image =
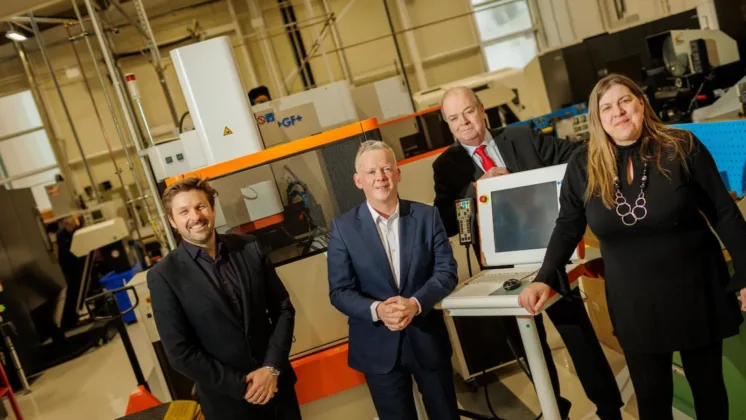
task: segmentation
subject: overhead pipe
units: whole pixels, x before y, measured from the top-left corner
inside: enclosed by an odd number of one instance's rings
[[[112,79],[121,107],[125,110],[124,115],[131,138],[138,139],[138,134],[131,116],[126,110],[127,105],[120,79],[116,77],[117,73],[107,47],[99,21],[92,4],[92,0],[84,0],[89,15],[108,71]],[[163,230],[168,241],[168,246],[171,251],[176,248],[176,243],[165,213],[152,173],[148,169],[148,162],[142,151],[140,143],[135,141],[135,146],[137,150],[149,188],[151,197],[153,198]],[[153,231],[157,233],[157,226]]]
[[[282,17],[284,23],[290,25],[286,33],[290,43],[293,46],[294,58],[302,76],[302,82],[305,89],[313,88],[316,85],[310,64],[306,59],[308,55],[305,48],[302,37],[298,29],[297,21],[292,3],[282,1],[278,0],[278,3]]]
[[[325,12],[329,19],[332,39],[334,44],[343,73],[345,79],[352,83],[353,83],[353,78],[349,63],[345,54],[340,35],[338,34],[337,22],[328,0],[321,0],[321,2]]]
[[[400,18],[405,32],[405,37],[414,67],[418,85],[418,90],[425,90],[428,86],[419,51],[413,30],[408,30],[411,26],[410,18],[405,1],[403,0],[396,0],[399,11]]]
[[[137,222],[137,211],[134,202],[131,197],[122,176],[122,171],[117,162],[112,150],[111,143],[101,115],[96,104],[94,96],[86,75],[83,64],[79,55],[74,41],[71,41],[70,44],[72,49],[82,77],[86,91],[90,98],[94,113],[100,126],[108,153],[116,174],[122,187],[124,195],[130,209],[131,221],[133,219],[138,241],[142,241],[143,237]],[[69,25],[65,24],[65,29],[69,38],[73,38]],[[94,57],[94,65],[97,65]],[[81,30],[85,29],[81,25]]]
[[[303,63],[308,63],[313,56],[323,43],[324,40],[328,34],[332,33],[334,20],[330,18],[322,29],[318,39],[315,41],[306,57],[303,61]],[[350,0],[340,13],[339,18],[341,20],[354,4],[356,0]],[[286,83],[293,83],[299,72],[299,69],[294,69],[288,76],[286,79]]]
[[[270,41],[266,36],[266,25],[261,8],[257,7],[256,0],[245,0],[249,9],[252,20],[258,22],[259,28],[253,28],[260,32],[261,36],[260,44],[265,63],[269,68],[270,76],[273,82],[275,88],[275,92],[280,96],[287,96],[288,92],[287,88],[281,75],[278,71],[277,65],[275,62],[276,57],[273,53],[273,48]]]
[[[159,81],[162,89],[175,127],[178,126],[179,118],[174,102],[169,90],[163,69],[161,55],[146,13],[142,0],[133,0],[139,21],[143,29],[147,35],[146,39],[151,50],[154,62],[153,63],[155,70],[158,75]]]
[[[242,53],[252,87],[255,87],[259,85],[258,79],[244,36],[243,31],[237,18],[234,7],[233,0],[225,0],[232,20]]]
[[[39,29],[31,11],[28,15],[37,42],[44,61],[49,71],[52,80],[58,93],[60,101],[69,123],[71,130],[73,136],[80,154],[97,203],[101,203],[102,201],[98,188],[99,187],[92,173],[83,149],[76,129],[52,66],[47,54]]]
[[[89,37],[85,36],[84,39],[89,53],[94,63],[94,68],[99,82],[101,86],[108,109],[111,114],[115,129],[127,161],[128,166],[132,174],[138,196],[142,200],[146,215],[149,221],[154,224],[155,218],[147,202],[136,167],[132,158],[121,127],[103,75],[99,67],[94,50]],[[86,31],[83,18],[78,7],[76,0],[72,0],[72,5],[79,22],[82,32]],[[168,242],[162,238],[157,229],[153,229],[154,233],[164,247]],[[137,142],[138,138],[133,138],[133,143]],[[134,206],[135,199],[130,203]],[[113,81],[115,75],[111,75]],[[147,168],[143,168],[144,173]],[[135,216],[137,217],[136,211]]]
[[[325,66],[327,73],[328,78],[330,83],[335,81],[335,77],[334,77],[326,51],[326,47],[324,45],[321,49],[321,53]],[[310,0],[304,0],[306,8],[306,11],[310,19],[316,19],[316,15]],[[317,29],[315,35],[318,39],[320,37],[321,31]]]
[[[390,29],[392,38],[397,55],[398,61],[401,66],[402,75],[403,77],[413,111],[417,110],[417,107],[413,97],[412,92],[404,62],[400,47],[396,37],[394,26],[387,0],[382,0]],[[423,117],[421,115],[416,117],[418,127],[418,131],[422,133],[429,149],[433,148],[431,140]]]

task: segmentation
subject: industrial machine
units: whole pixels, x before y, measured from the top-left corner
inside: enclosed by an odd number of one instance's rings
[[[78,296],[73,286],[66,283],[41,217],[37,209],[37,204],[30,189],[7,190],[0,187],[0,215],[4,222],[0,228],[0,276],[4,293],[0,294],[0,304],[3,308],[3,333],[11,339],[17,355],[18,366],[12,365],[8,346],[3,346],[5,368],[14,387],[27,387],[30,378],[49,368],[77,357],[92,347],[107,342],[116,332],[107,322],[88,322],[69,329],[62,324],[68,296]],[[74,306],[76,299],[71,299]]]
[[[477,181],[477,199],[475,204],[465,199],[456,202],[457,214],[462,222],[460,242],[470,242],[472,206],[477,205],[478,223],[482,264],[486,266],[516,266],[512,268],[486,270],[469,279],[442,301],[441,305],[452,317],[516,317],[523,348],[511,342],[511,335],[505,336],[516,360],[525,354],[530,370],[527,374],[535,386],[544,418],[559,420],[559,413],[536,328],[534,317],[518,305],[518,295],[534,279],[543,259],[559,209],[559,192],[566,164]],[[573,278],[583,268],[570,263],[565,269]],[[556,294],[545,303],[544,310],[559,299],[561,295]],[[577,287],[577,281],[567,279],[566,290]]]
[[[551,112],[553,108],[547,93],[547,87],[539,56],[520,69],[507,69],[484,73],[441,85],[427,90],[414,93],[413,98],[418,110],[422,110],[440,105],[443,94],[448,88],[463,86],[473,89],[486,109],[490,126],[495,127],[506,125],[515,122],[534,118]]]
[[[728,120],[746,116],[746,76],[745,76],[730,88],[718,99],[711,105],[697,109],[692,112],[692,122],[702,122],[714,120]]]
[[[648,50],[652,59],[652,67],[646,71],[648,79],[648,96],[651,104],[663,121],[669,123],[691,122],[691,114],[696,108],[712,104],[716,99],[721,89],[731,87],[743,74],[743,67],[740,62],[739,50],[735,40],[719,30],[674,30],[647,37]]]
[[[85,266],[80,283],[75,285],[68,285],[70,300],[74,297],[75,307],[78,314],[83,315],[88,313],[85,306],[85,301],[93,291],[101,287],[96,287],[97,281],[105,275],[112,272],[119,273],[129,270],[134,264],[135,259],[124,241],[131,235],[123,218],[115,217],[115,218],[78,229],[74,234],[70,252],[79,257],[85,257]]]

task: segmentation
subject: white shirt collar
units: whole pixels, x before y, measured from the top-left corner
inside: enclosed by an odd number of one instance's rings
[[[365,201],[373,218],[375,224],[379,221],[379,218],[383,220],[395,220],[399,215],[399,207],[400,209],[399,201],[397,201],[395,212],[387,219],[384,217],[373,208],[369,201]]]
[[[460,143],[465,149],[471,158],[472,155],[473,156],[477,148],[483,144],[489,145],[493,140],[493,138],[489,130],[485,128],[485,133],[484,138],[481,144],[477,146],[471,146]]]

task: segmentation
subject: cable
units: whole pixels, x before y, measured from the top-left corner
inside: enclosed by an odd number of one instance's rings
[[[466,251],[466,255],[468,270],[469,275],[470,279],[473,275],[472,272],[472,270],[470,255],[470,244],[468,243],[465,244]]]
[[[491,401],[489,395],[488,388],[489,384],[487,382],[484,386],[484,390],[485,398],[487,405],[488,409],[494,418],[494,419],[499,420],[503,420],[497,415],[492,406]],[[486,374],[486,370],[484,371],[483,371],[482,375]]]
[[[179,121],[179,127],[178,125],[179,133],[181,133],[183,132],[183,125],[185,118],[191,113],[188,111],[186,111],[181,117]]]

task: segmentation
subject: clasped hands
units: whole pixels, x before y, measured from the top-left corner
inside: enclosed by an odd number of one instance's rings
[[[416,316],[419,310],[419,306],[414,298],[404,298],[400,296],[394,296],[379,304],[376,308],[376,313],[380,321],[382,321],[387,328],[392,331],[400,331],[407,327],[411,322],[414,316]]]
[[[263,367],[248,374],[246,378],[247,386],[246,392],[244,398],[248,403],[259,405],[265,405],[271,400],[278,391],[277,385],[278,377],[271,374],[270,370],[264,367]]]

